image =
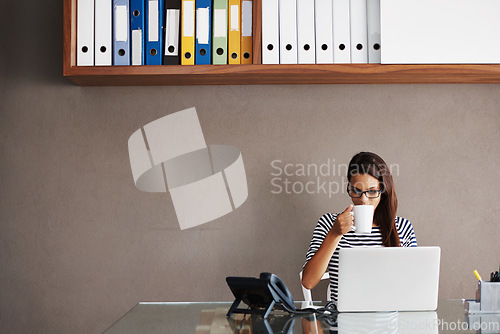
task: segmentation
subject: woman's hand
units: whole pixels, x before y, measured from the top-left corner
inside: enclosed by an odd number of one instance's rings
[[[333,226],[329,233],[333,233],[336,236],[341,236],[345,234],[351,230],[352,228],[353,222],[353,218],[351,213],[353,209],[354,204],[351,204],[342,214],[338,215],[336,221],[335,221]]]

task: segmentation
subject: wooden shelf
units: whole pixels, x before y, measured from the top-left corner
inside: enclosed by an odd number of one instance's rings
[[[260,65],[261,24],[260,15],[262,0],[254,0],[254,57],[252,65],[214,65],[170,66],[76,66],[76,0],[64,0],[64,30],[63,75],[75,83],[84,86],[132,86],[155,85],[231,85],[282,84],[415,84],[474,83],[500,83],[500,65],[495,64],[487,65],[468,64],[448,65],[391,65],[369,64],[330,64],[292,65]]]

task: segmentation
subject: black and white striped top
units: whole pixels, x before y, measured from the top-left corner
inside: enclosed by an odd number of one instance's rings
[[[330,278],[330,296],[332,301],[336,302],[338,295],[338,276],[339,250],[342,248],[365,247],[380,247],[382,244],[382,238],[379,227],[374,226],[372,230],[371,234],[361,234],[350,231],[342,236],[336,249],[331,258],[328,266],[328,270]],[[309,249],[306,255],[305,267],[307,263],[318,250],[327,234],[333,226],[338,214],[327,213],[320,218],[314,230]],[[411,222],[406,219],[400,217],[396,217],[396,226],[401,242],[401,247],[416,247],[417,243],[414,231]]]

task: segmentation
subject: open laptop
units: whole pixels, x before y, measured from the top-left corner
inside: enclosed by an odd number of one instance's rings
[[[339,255],[338,300],[337,307],[340,312],[410,311],[427,311],[436,310],[438,301],[440,257],[440,247],[415,247],[411,248],[397,247],[378,247],[376,248],[353,248],[341,249]]]

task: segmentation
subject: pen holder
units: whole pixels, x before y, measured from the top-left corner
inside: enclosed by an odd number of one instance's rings
[[[465,311],[469,314],[500,313],[500,282],[487,282],[481,281],[478,283],[478,287],[476,291],[476,299],[468,299],[464,300]]]
[[[481,281],[478,283],[478,287],[476,295],[476,301],[480,303],[480,311],[496,311],[500,312],[500,282],[489,282]]]

